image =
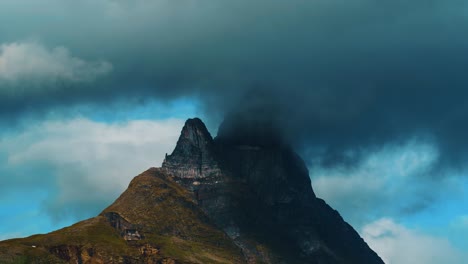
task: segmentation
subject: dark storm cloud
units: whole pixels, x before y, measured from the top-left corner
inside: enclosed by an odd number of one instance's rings
[[[458,162],[465,158],[468,107],[466,101],[468,97],[466,70],[468,65],[467,4],[463,1],[381,1],[365,0],[265,1],[115,1],[107,0],[74,2],[50,0],[46,4],[26,0],[27,5],[5,0],[0,7],[0,43],[28,43],[31,37],[39,40],[51,53],[54,47],[64,46],[73,57],[93,65],[101,61],[112,64],[112,70],[98,76],[89,83],[64,78],[60,83],[47,82],[32,86],[26,81],[8,84],[7,88],[0,88],[0,110],[2,116],[11,116],[59,105],[89,102],[98,104],[124,98],[135,101],[139,98],[173,99],[183,96],[194,96],[203,102],[208,112],[215,114],[235,111],[244,113],[250,117],[278,121],[286,136],[307,147],[312,155],[319,150],[326,164],[345,163],[353,158],[342,154],[348,150],[369,149],[390,141],[404,140],[409,137],[422,136],[434,139],[443,153],[441,162]]]

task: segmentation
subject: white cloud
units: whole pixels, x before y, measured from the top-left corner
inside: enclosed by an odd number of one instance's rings
[[[84,207],[109,202],[122,192],[127,186],[133,177],[150,167],[160,166],[165,154],[173,151],[184,120],[174,119],[155,121],[135,121],[119,124],[108,124],[96,122],[86,119],[75,119],[68,121],[48,121],[33,127],[21,134],[5,137],[0,142],[0,149],[8,155],[6,166],[17,168],[39,164],[45,165],[34,175],[23,175],[27,180],[21,182],[36,182],[29,178],[42,177],[53,175],[56,189],[50,192],[56,193],[51,201],[46,201],[46,205],[51,212],[59,217],[66,214],[84,214],[78,210],[87,211]],[[78,212],[69,212],[71,208],[76,205]]]
[[[317,195],[325,200],[340,211],[348,221],[357,226],[372,220],[381,215],[393,215],[408,211],[414,211],[427,205],[432,199],[431,195],[437,195],[437,190],[427,192],[427,188],[433,182],[418,180],[418,177],[428,173],[438,158],[438,150],[431,144],[415,140],[402,144],[392,144],[366,154],[362,161],[354,167],[336,166],[330,168],[321,166],[317,163],[309,169],[312,180],[312,184]]]
[[[87,61],[77,57],[72,56],[67,48],[60,46],[49,49],[37,42],[13,42],[0,45],[0,81],[16,84],[17,82],[26,81],[30,87],[37,87],[38,85],[51,84],[58,82],[89,82],[94,80],[98,77],[109,73],[112,69],[112,64],[105,61]]]
[[[452,246],[447,239],[431,236],[405,227],[396,223],[391,219],[387,218],[383,218],[363,227],[361,234],[370,247],[376,251],[386,264],[456,264],[463,263],[468,256]]]

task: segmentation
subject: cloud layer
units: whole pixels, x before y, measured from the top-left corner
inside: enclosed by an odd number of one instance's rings
[[[320,160],[311,161],[310,173],[312,184],[317,195],[324,199],[337,209],[355,226],[360,226],[382,216],[403,216],[417,213],[431,206],[438,200],[450,199],[445,191],[452,188],[454,196],[455,194],[453,183],[449,181],[437,180],[432,181],[427,179],[426,175],[431,172],[438,159],[439,153],[437,148],[429,142],[412,139],[400,145],[389,144],[366,154],[358,163],[351,167],[344,165],[330,167],[322,166]],[[349,157],[354,153],[347,153]]]
[[[383,218],[369,224],[364,227],[361,233],[366,242],[376,251],[386,264],[452,264],[463,263],[467,256],[466,253],[460,251],[453,247],[447,239],[431,236],[405,227],[396,223],[391,219]]]
[[[4,137],[0,142],[0,166],[1,174],[11,176],[2,178],[0,199],[8,196],[12,189],[25,194],[40,191],[44,192],[48,195],[43,198],[43,210],[56,220],[81,219],[92,216],[109,204],[125,189],[132,178],[144,170],[150,167],[160,166],[165,154],[173,150],[184,120],[171,119],[159,121],[135,121],[119,124],[106,124],[84,119],[75,119],[66,121],[48,121],[29,128],[21,134]]]
[[[56,82],[89,82],[93,81],[99,76],[109,73],[112,69],[112,65],[106,61],[92,62],[88,62],[76,57],[73,57],[67,49],[59,46],[49,50],[38,43],[34,42],[26,42],[22,43],[11,43],[0,45],[0,81],[13,83],[18,82],[26,82],[31,86],[37,86],[38,82],[45,86],[53,87],[57,85]]]
[[[13,99],[0,98],[0,113],[4,118],[31,110],[38,111],[60,105],[87,103],[101,104],[120,99],[136,102],[142,98],[171,99],[183,97],[196,97],[212,118],[233,111],[244,113],[251,118],[276,120],[286,136],[313,155],[319,148],[326,164],[349,163],[344,151],[377,147],[392,141],[404,140],[423,134],[432,136],[441,153],[440,165],[462,166],[466,157],[468,126],[463,125],[468,114],[466,86],[468,82],[465,72],[468,40],[462,37],[467,28],[466,4],[462,1],[394,1],[382,3],[371,0],[256,1],[145,1],[109,0],[72,2],[68,1],[49,0],[47,5],[28,0],[22,2],[7,0],[0,3],[1,31],[0,43],[12,48],[11,43],[33,36],[42,39],[46,48],[36,48],[34,55],[51,59],[50,67],[40,67],[42,71],[70,79],[92,79],[110,70],[108,62],[113,64],[113,75],[90,85],[73,85],[50,84],[42,94],[25,86],[19,90],[26,91]],[[9,67],[5,72],[17,72]]]

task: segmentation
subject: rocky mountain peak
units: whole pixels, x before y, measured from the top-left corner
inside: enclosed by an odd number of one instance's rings
[[[186,147],[185,144],[189,144],[200,149],[204,149],[205,148],[212,143],[213,139],[202,120],[198,118],[187,119],[183,128],[178,142],[176,148],[180,148],[184,149]]]
[[[206,127],[199,118],[187,119],[173,153],[166,156],[161,168],[151,168],[133,179],[128,188],[117,200],[99,215],[66,228],[47,234],[0,242],[0,263],[131,263],[175,264],[194,263],[212,264],[219,263],[252,264],[258,263],[277,264],[383,264],[382,260],[373,252],[354,229],[342,219],[340,214],[314,195],[306,164],[292,149],[281,141],[272,123],[255,120],[228,119],[224,123],[216,140],[212,138]]]
[[[162,168],[178,182],[194,193],[195,199],[200,207],[242,250],[247,259],[255,258],[262,263],[382,263],[378,256],[366,245],[353,228],[343,221],[340,215],[314,194],[307,167],[304,162],[282,138],[275,122],[240,116],[228,116],[220,127],[217,137],[213,140],[200,119],[189,119],[183,129],[175,150],[171,155],[167,156]],[[259,237],[268,238],[264,242],[275,249],[270,251],[271,257],[259,256],[263,254],[259,249],[256,241]],[[289,260],[270,260],[281,256],[288,256]],[[275,236],[271,236],[271,230],[276,230]],[[292,247],[284,247],[284,242]]]
[[[162,168],[177,178],[189,178],[194,179],[203,178],[209,175],[218,173],[218,165],[213,156],[214,149],[213,140],[204,123],[198,118],[195,118],[187,120],[182,130],[175,148],[172,154],[166,156],[165,160],[163,161]]]

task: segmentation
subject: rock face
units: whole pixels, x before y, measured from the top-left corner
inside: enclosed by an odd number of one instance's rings
[[[226,120],[220,128],[218,135],[214,140],[201,120],[196,118],[186,122],[173,153],[166,156],[161,168],[153,168],[136,177],[130,184],[128,188],[115,202],[96,217],[48,234],[0,242],[0,263],[36,260],[31,263],[261,263],[284,264],[307,263],[325,264],[384,263],[381,259],[372,251],[353,228],[343,220],[339,214],[314,194],[306,166],[300,157],[271,130],[272,126],[250,123],[244,127],[243,122]]]
[[[195,119],[190,119],[185,123],[175,149],[171,155],[167,155],[163,163],[162,167],[168,171],[170,171],[173,176],[180,178],[184,178],[195,179],[218,175],[220,172],[218,165],[213,156],[213,141],[211,136],[206,127],[200,119],[194,118]]]

